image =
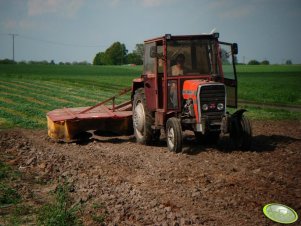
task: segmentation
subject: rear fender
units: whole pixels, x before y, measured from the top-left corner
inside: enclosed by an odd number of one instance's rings
[[[244,113],[244,112],[248,111],[244,109],[240,109],[238,110],[234,113],[233,113],[231,117],[236,118],[241,118]]]
[[[135,93],[136,90],[140,88],[143,88],[144,86],[144,79],[142,78],[135,78],[132,82],[131,98],[133,100]]]
[[[226,134],[230,132],[232,127],[235,125],[237,125],[237,121],[238,123],[241,119],[243,115],[247,110],[243,109],[240,109],[238,110],[232,114],[232,115],[227,112],[227,114],[223,117],[222,122],[221,128],[222,132],[222,133]]]

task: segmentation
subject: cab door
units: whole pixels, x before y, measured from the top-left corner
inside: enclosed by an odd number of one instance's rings
[[[153,42],[151,43],[146,43],[144,46],[144,52],[145,50],[144,59],[144,71],[143,75],[144,79],[144,85],[146,101],[148,110],[153,111],[157,109],[158,103],[157,79],[156,58],[152,57],[151,56],[151,48],[157,44]]]
[[[224,83],[226,87],[226,95],[227,107],[232,107],[237,108],[237,78],[235,64],[235,54],[237,54],[237,44],[226,43],[224,42],[220,42],[220,50],[219,54],[221,58],[222,67],[224,78]],[[234,44],[235,48],[232,48]]]

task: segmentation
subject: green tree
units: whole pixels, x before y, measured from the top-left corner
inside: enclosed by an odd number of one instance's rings
[[[100,52],[96,54],[93,60],[93,65],[119,65],[126,64],[127,62],[127,50],[125,44],[123,44],[119,42],[115,42],[108,48],[107,48],[105,52]]]
[[[96,54],[93,60],[93,65],[100,65],[100,52]]]
[[[99,54],[98,52],[94,58],[93,63],[93,65],[105,65],[109,63],[107,63],[106,54],[103,52],[99,52]]]
[[[8,59],[5,59],[1,60],[0,58],[0,64],[15,64],[16,62],[12,60]]]
[[[271,63],[267,60],[264,60],[260,63],[263,65],[269,65]]]
[[[284,64],[288,65],[292,65],[292,60],[286,60],[286,63]]]
[[[130,64],[142,65],[143,63],[143,62],[140,56],[134,52],[127,55],[127,62]]]
[[[144,52],[144,44],[138,43],[137,45],[136,43],[135,50],[132,52],[139,56],[142,62],[141,64],[143,64]]]
[[[122,44],[119,42],[114,42],[105,52],[106,64],[115,65],[121,65],[126,63],[126,59],[127,53],[128,52],[124,44]]]
[[[250,60],[248,63],[248,65],[258,65],[261,63],[259,61],[255,60]]]

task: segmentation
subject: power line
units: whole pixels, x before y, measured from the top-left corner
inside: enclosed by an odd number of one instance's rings
[[[20,38],[21,36],[21,38],[30,40],[42,42],[54,45],[66,46],[75,47],[79,47],[92,48],[103,47],[107,47],[104,45],[87,45],[77,44],[73,44],[61,42],[46,40],[38,38],[37,38],[23,35],[19,35]]]
[[[74,44],[61,42],[48,40],[43,39],[29,36],[13,33],[0,33],[0,36],[11,36],[12,38],[12,57],[14,62],[15,60],[15,37],[17,36],[20,38],[30,40],[37,42],[40,42],[52,45],[61,46],[66,46],[78,48],[98,48],[107,47],[107,45],[92,45]]]
[[[18,34],[7,34],[11,36],[12,36],[13,42],[13,61],[15,61],[15,53],[14,55],[15,50],[14,39],[15,41],[15,36],[18,36]]]
[[[78,44],[74,44],[62,42],[55,41],[42,39],[40,38],[33,37],[19,34],[14,34],[0,33],[0,35],[4,35],[4,36],[8,35],[13,37],[14,39],[14,36],[19,36],[21,38],[29,40],[37,41],[46,43],[54,45],[66,46],[75,47],[95,48],[100,47],[107,47],[107,45],[92,45]]]

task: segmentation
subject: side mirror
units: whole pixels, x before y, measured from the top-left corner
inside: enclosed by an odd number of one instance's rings
[[[157,57],[158,53],[157,55],[157,46],[151,46],[150,51],[150,57],[153,58]]]
[[[237,43],[233,43],[232,46],[232,53],[233,55],[237,55],[238,53],[238,47]]]

